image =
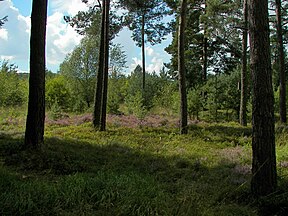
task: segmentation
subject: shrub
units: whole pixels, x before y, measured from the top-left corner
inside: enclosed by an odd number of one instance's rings
[[[60,109],[67,110],[71,108],[71,106],[72,98],[71,93],[67,85],[67,83],[64,77],[59,75],[47,81],[46,88],[46,103],[48,107],[48,108],[52,109],[52,106],[55,106],[56,103]]]
[[[27,80],[23,80],[17,72],[16,74],[16,67],[12,64],[11,66],[8,62],[4,61],[0,69],[0,78],[1,82],[0,89],[0,106],[20,106],[24,104],[27,100],[28,92],[28,84]]]

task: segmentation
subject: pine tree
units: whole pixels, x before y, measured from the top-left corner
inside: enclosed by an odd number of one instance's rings
[[[253,131],[252,142],[253,159],[252,164],[252,175],[251,188],[252,192],[256,197],[260,196],[264,196],[274,192],[277,186],[276,171],[275,139],[274,116],[274,98],[272,86],[272,74],[270,52],[269,25],[268,14],[268,0],[248,0],[248,18],[250,42],[250,57],[253,88],[252,113],[252,127]]]
[[[279,68],[280,88],[280,96],[279,94],[280,102],[279,106],[280,108],[280,119],[281,123],[285,123],[287,122],[286,109],[286,87],[285,68],[285,58],[283,42],[282,23],[282,17],[281,10],[282,12],[281,1],[279,0],[275,0],[276,6],[276,16],[277,36],[278,50]]]
[[[247,126],[247,100],[247,53],[248,33],[248,17],[247,4],[247,0],[244,0],[243,3],[243,20],[242,39],[242,59],[241,78],[241,92],[240,111],[240,124],[243,126]]]
[[[145,47],[146,41],[153,45],[160,43],[170,31],[170,28],[163,22],[161,22],[162,18],[169,13],[168,8],[163,0],[118,0],[119,7],[125,8],[128,12],[125,16],[125,24],[132,32],[132,38],[136,43],[137,46],[141,47],[142,59],[142,73],[143,77],[142,82],[142,89],[144,95],[145,87],[145,74],[146,70],[145,55]]]
[[[185,66],[185,51],[184,47],[185,41],[185,32],[186,18],[187,4],[187,0],[182,0],[180,4],[179,28],[178,33],[178,71],[180,99],[180,105],[181,103],[180,111],[181,115],[180,120],[180,133],[183,134],[187,134],[188,132],[187,121],[188,117],[187,108],[187,96],[186,87]]]
[[[25,139],[25,148],[33,148],[33,149],[41,147],[44,141],[44,132],[45,110],[45,50],[46,32],[47,10],[47,0],[33,0],[32,6],[31,23],[30,50],[30,67],[29,88],[29,92],[28,111],[26,124]]]
[[[101,30],[100,43],[98,68],[96,85],[94,102],[93,121],[93,126],[98,129],[100,129],[101,125],[101,114],[103,103],[102,104],[103,88],[104,66],[105,64],[105,56],[104,52],[105,48],[105,9],[106,5],[105,4],[105,0],[102,0],[102,7]]]
[[[105,0],[105,7],[104,11],[105,15],[105,25],[104,36],[105,34],[104,41],[104,62],[103,75],[104,73],[103,82],[102,102],[101,118],[101,122],[100,131],[105,131],[106,129],[106,120],[107,104],[108,84],[108,80],[109,60],[109,22],[110,4],[110,0]]]

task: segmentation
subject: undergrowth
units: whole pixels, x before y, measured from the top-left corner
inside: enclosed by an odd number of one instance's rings
[[[80,124],[66,124],[62,125],[51,123],[46,125],[45,134],[45,144],[41,150],[35,151],[22,151],[24,126],[19,121],[19,125],[1,127],[0,138],[0,215],[197,215],[285,215],[287,208],[287,197],[285,193],[287,186],[287,172],[285,167],[288,163],[287,152],[287,146],[282,137],[286,131],[277,132],[278,175],[280,184],[279,191],[275,194],[257,201],[250,195],[251,144],[251,128],[244,128],[235,123],[226,123],[216,124],[202,122],[191,124],[188,135],[179,135],[177,128],[168,126],[156,127],[149,126],[129,128],[109,122],[107,132],[96,132],[88,121]]]

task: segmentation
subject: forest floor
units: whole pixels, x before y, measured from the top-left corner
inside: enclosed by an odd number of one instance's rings
[[[211,123],[196,121],[189,122],[189,135],[178,135],[177,119],[167,116],[150,116],[141,121],[132,116],[108,116],[107,132],[99,132],[94,130],[91,123],[91,115],[75,115],[71,117],[65,116],[61,119],[56,120],[46,119],[45,138],[45,144],[41,150],[35,151],[24,151],[20,149],[23,142],[25,126],[25,117],[22,111],[16,110],[0,110],[0,215],[136,215],[196,215],[215,215],[219,216],[236,215],[288,215],[288,138],[288,128],[284,126],[277,126],[276,130],[277,152],[277,162],[279,186],[277,193],[255,200],[250,193],[251,165],[251,127],[242,127],[237,123],[233,122]]]

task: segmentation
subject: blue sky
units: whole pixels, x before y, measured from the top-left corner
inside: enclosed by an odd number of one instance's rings
[[[8,21],[0,31],[0,60],[8,59],[11,63],[15,63],[19,67],[19,71],[27,72],[29,63],[29,50],[30,28],[30,19],[32,0],[5,0],[0,3],[0,17],[8,16]],[[80,43],[81,37],[73,29],[64,22],[63,17],[64,15],[75,15],[78,10],[84,10],[88,7],[79,0],[48,0],[48,11],[46,56],[47,68],[55,72],[57,72],[59,68],[59,64],[63,61],[66,55],[73,50],[76,45]],[[169,62],[170,57],[163,49],[168,46],[171,41],[171,36],[168,36],[167,40],[163,41],[161,45],[152,46],[148,44],[146,46],[146,63],[147,71],[150,72],[155,71],[158,73],[164,62]],[[141,51],[131,39],[131,33],[126,29],[120,32],[118,37],[114,39],[114,43],[118,43],[122,44],[123,48],[127,55],[127,72],[133,70],[137,64],[141,63]]]

